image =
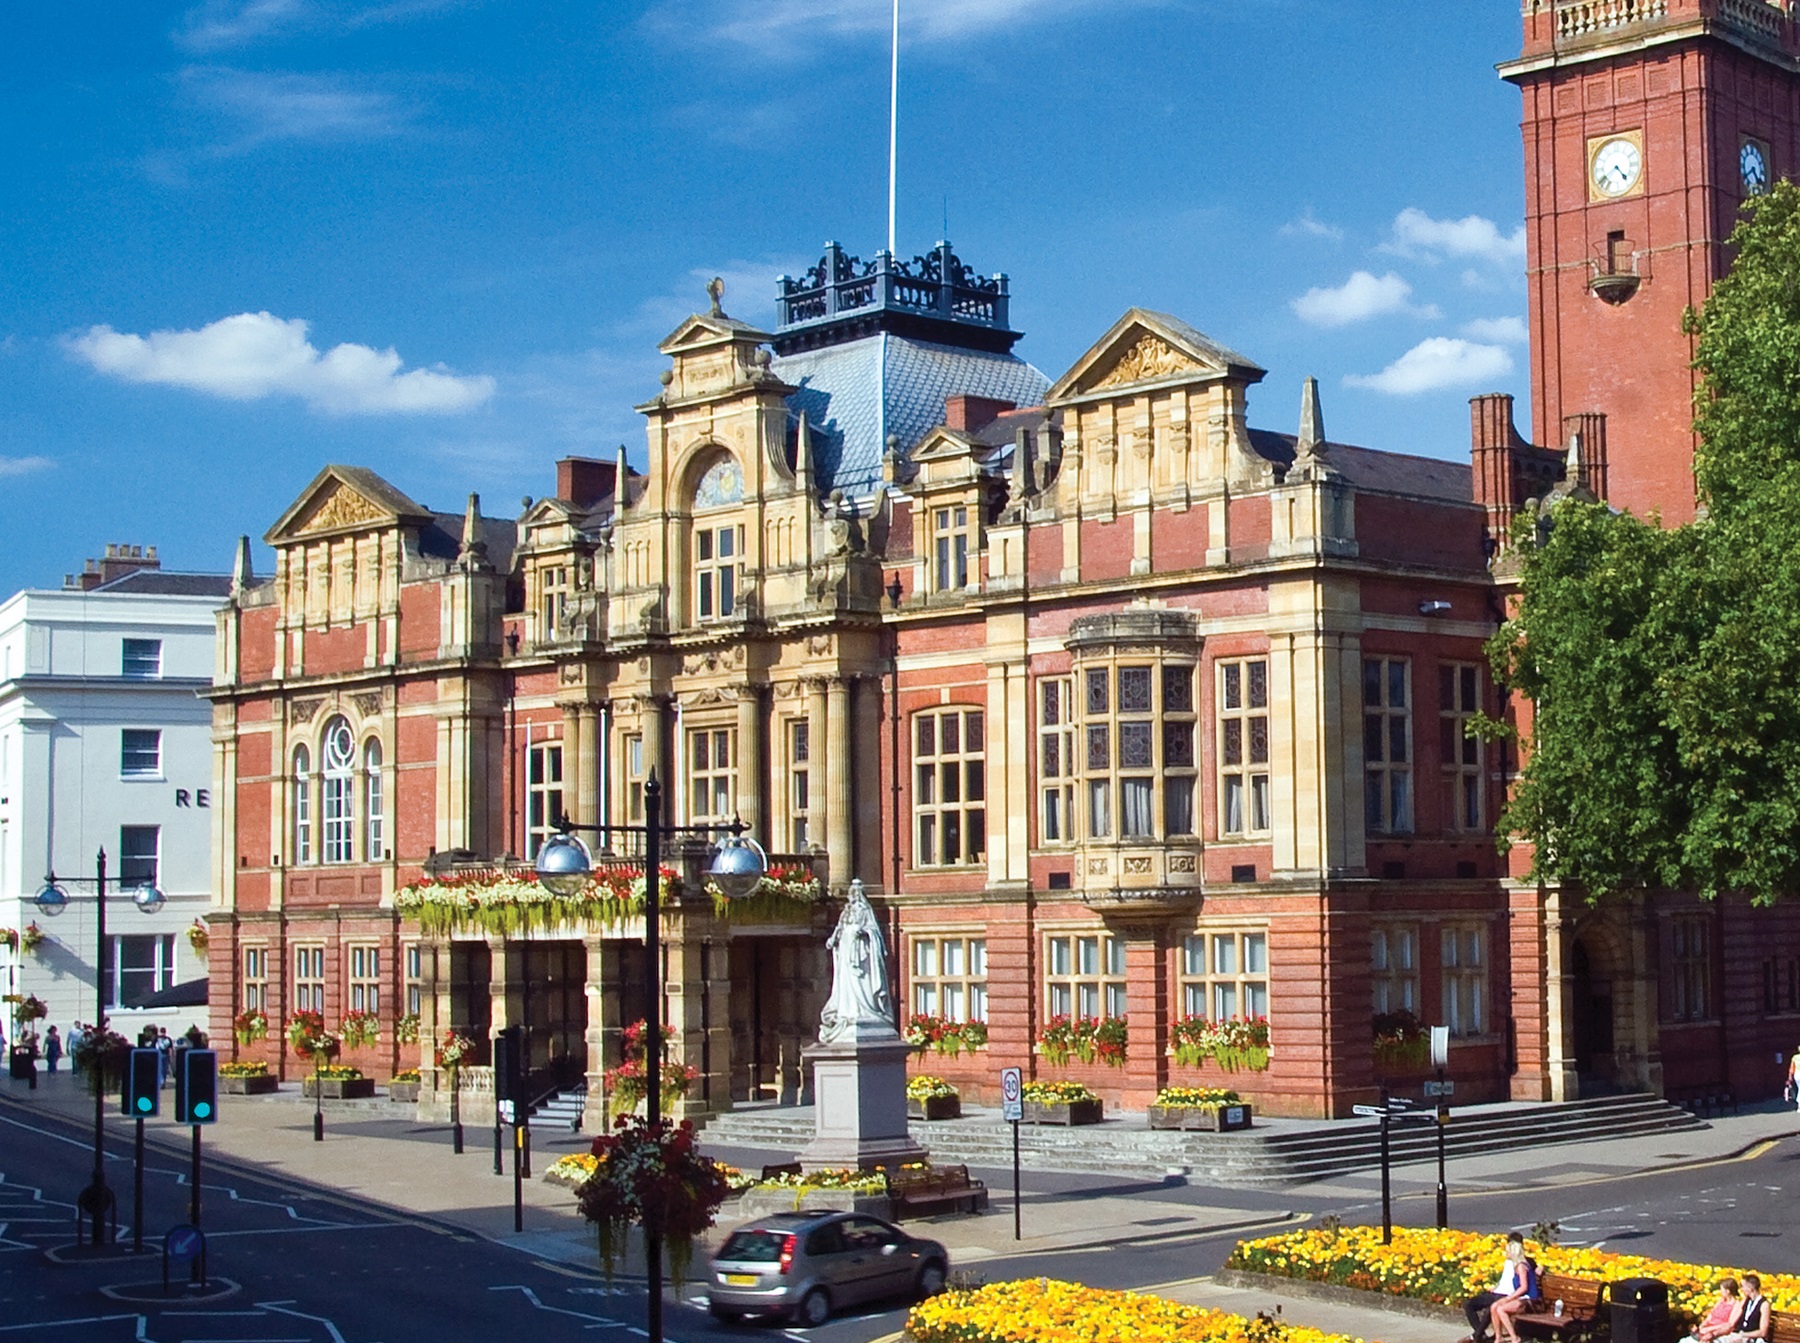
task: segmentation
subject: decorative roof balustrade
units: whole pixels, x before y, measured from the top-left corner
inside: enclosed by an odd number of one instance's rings
[[[1606,36],[1620,29],[1669,20],[1673,7],[1676,19],[1702,17],[1771,46],[1782,47],[1789,45],[1793,20],[1790,0],[1703,0],[1696,15],[1693,0],[1684,3],[1680,0],[1559,0],[1555,8],[1555,37],[1559,44],[1577,44]]]
[[[1006,331],[1009,320],[1008,281],[1006,275],[983,276],[963,264],[946,241],[930,253],[902,263],[884,250],[867,263],[846,254],[836,242],[829,242],[819,262],[798,279],[783,275],[778,282],[778,330],[871,311],[895,312]]]

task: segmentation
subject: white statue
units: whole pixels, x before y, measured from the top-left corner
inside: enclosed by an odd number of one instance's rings
[[[851,881],[849,899],[826,945],[833,955],[833,978],[830,996],[822,1012],[819,1036],[821,1045],[865,1039],[898,1038],[887,981],[885,941],[876,914],[866,896],[861,879]]]

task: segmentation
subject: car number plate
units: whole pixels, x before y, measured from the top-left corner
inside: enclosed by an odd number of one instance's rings
[[[728,1285],[739,1286],[755,1286],[759,1280],[756,1274],[732,1273],[724,1274],[725,1281]]]

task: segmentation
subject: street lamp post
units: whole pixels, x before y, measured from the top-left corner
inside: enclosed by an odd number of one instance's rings
[[[116,1200],[106,1182],[104,1167],[105,1059],[97,1056],[92,1081],[94,1088],[93,1182],[80,1194],[77,1206],[91,1217],[91,1242],[96,1245],[107,1243],[104,1218],[112,1210],[116,1221]],[[96,877],[64,879],[73,884],[92,884],[95,888],[96,923],[95,992],[96,1004],[94,1029],[103,1035],[107,1025],[107,950],[106,935],[107,855],[103,847],[96,852]],[[53,872],[47,875],[35,902],[40,912],[53,917],[61,914],[71,901]],[[132,889],[132,902],[145,914],[154,914],[165,905],[165,897],[153,882]]]
[[[767,855],[747,834],[745,824],[672,826],[662,823],[662,786],[652,768],[644,784],[645,825],[576,824],[565,817],[558,821],[559,832],[541,846],[534,865],[539,881],[554,894],[572,898],[584,889],[592,871],[592,855],[573,832],[579,830],[602,835],[627,834],[642,835],[645,867],[645,1082],[647,1124],[654,1133],[662,1118],[661,1085],[662,1032],[659,903],[661,853],[664,836],[721,836],[709,874],[728,899],[751,895],[767,871]],[[661,1237],[646,1227],[647,1331],[650,1343],[663,1343],[663,1274]]]

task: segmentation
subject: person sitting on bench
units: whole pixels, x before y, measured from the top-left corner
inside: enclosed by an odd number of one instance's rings
[[[1683,1343],[1712,1343],[1735,1330],[1738,1325],[1744,1304],[1739,1292],[1739,1285],[1735,1278],[1727,1276],[1718,1281],[1718,1298],[1694,1332]]]
[[[1472,1331],[1464,1343],[1487,1343],[1491,1311],[1495,1304],[1515,1294],[1524,1282],[1522,1260],[1524,1256],[1523,1236],[1515,1232],[1508,1235],[1502,1269],[1493,1289],[1479,1293],[1465,1301],[1464,1310]]]
[[[1721,1343],[1767,1343],[1772,1323],[1772,1316],[1768,1300],[1762,1296],[1760,1277],[1752,1272],[1743,1275],[1743,1306],[1737,1325],[1732,1331],[1721,1336]]]

